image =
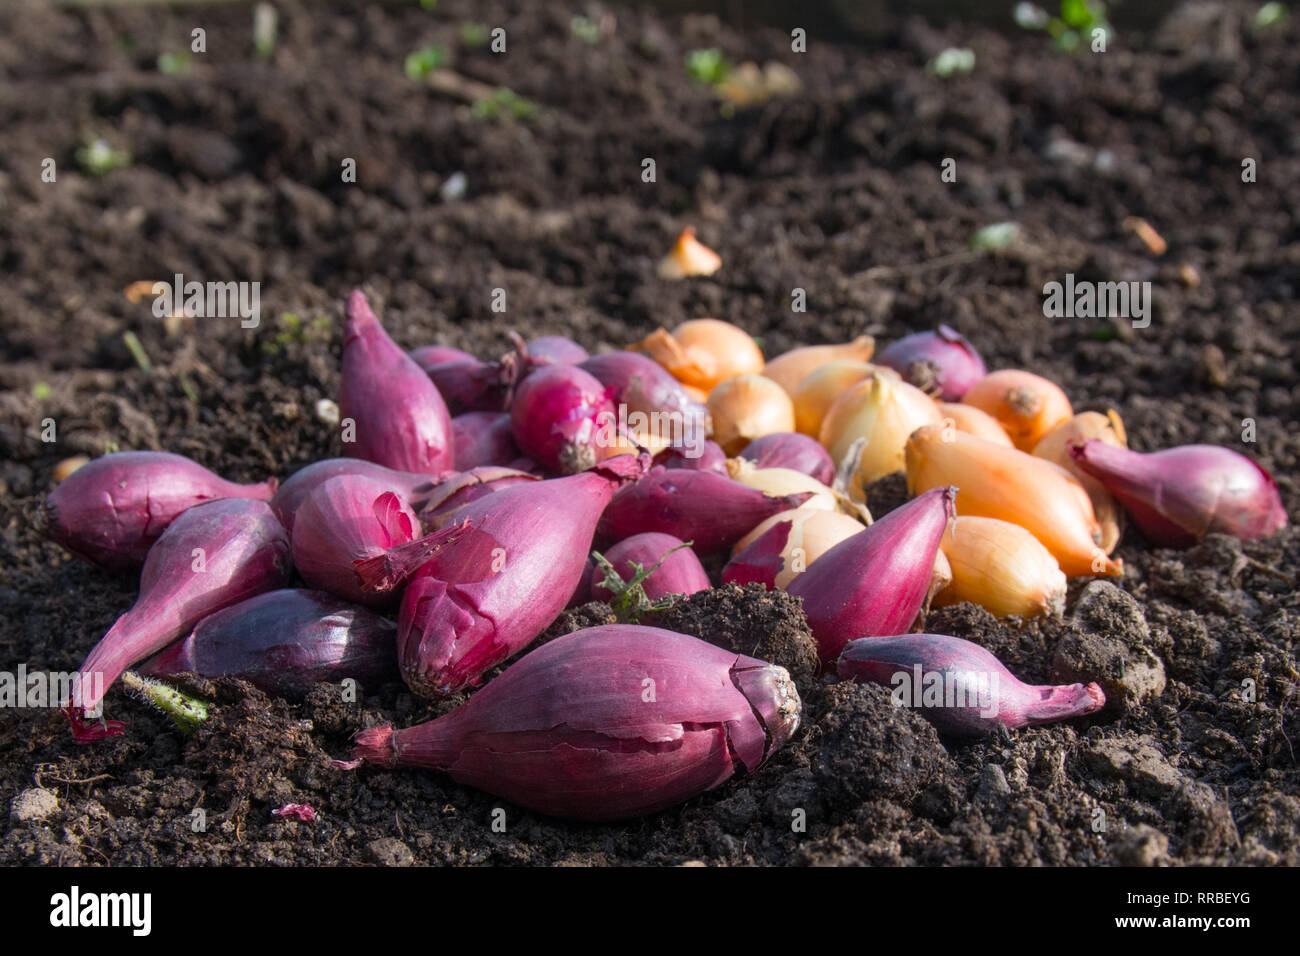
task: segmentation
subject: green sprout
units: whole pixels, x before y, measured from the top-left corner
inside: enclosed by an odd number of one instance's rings
[[[254,51],[257,58],[263,60],[269,59],[274,51],[278,30],[278,15],[276,10],[270,3],[260,2],[254,7],[253,16],[253,39]]]
[[[486,46],[489,41],[489,30],[485,24],[469,22],[462,25],[460,29],[460,41],[463,46],[470,48],[477,48]]]
[[[686,55],[685,66],[687,74],[695,81],[705,85],[716,86],[726,81],[732,71],[732,66],[718,48],[692,50]]]
[[[31,391],[32,397],[40,402],[49,399],[52,395],[52,387],[44,381],[33,384]]]
[[[121,677],[123,685],[128,692],[151,705],[169,718],[178,729],[187,734],[193,732],[208,716],[207,702],[190,696],[158,680],[142,677],[133,671],[125,671]]]
[[[570,32],[576,37],[587,44],[594,45],[600,42],[602,32],[600,24],[583,15],[574,15],[570,22]]]
[[[1051,16],[1042,8],[1032,3],[1024,2],[1017,4],[1014,13],[1015,22],[1026,30],[1043,30],[1051,37],[1058,48],[1066,52],[1076,50],[1086,37],[1090,37],[1098,29],[1104,31],[1108,43],[1113,31],[1107,16],[1107,6],[1104,0],[1060,0],[1059,16]]]
[[[406,58],[404,66],[407,77],[413,80],[422,80],[437,69],[445,66],[448,61],[448,56],[446,48],[440,45],[431,45],[409,54]]]
[[[142,372],[149,373],[152,369],[152,363],[140,340],[133,331],[128,330],[121,335],[123,342]]]
[[[975,66],[975,55],[973,51],[967,48],[946,48],[933,58],[926,67],[929,71],[942,78],[946,78],[959,74],[968,74],[972,72]]]
[[[164,52],[157,57],[157,68],[161,73],[171,76],[182,76],[190,73],[191,59],[189,52],[183,50],[179,52]]]
[[[104,139],[87,140],[76,151],[76,160],[83,170],[90,175],[101,177],[117,169],[129,167],[132,161],[130,152],[114,149]]]
[[[1017,224],[1012,222],[1002,222],[985,226],[975,232],[968,243],[973,251],[982,252],[994,251],[1006,248],[1018,239],[1020,230]]]
[[[1280,29],[1285,27],[1289,19],[1289,10],[1285,4],[1277,2],[1269,2],[1261,6],[1253,19],[1252,28],[1258,31],[1276,28]]]
[[[471,114],[477,119],[495,119],[503,116],[524,119],[534,116],[537,111],[537,105],[532,101],[520,96],[510,89],[502,87],[497,89],[491,94],[475,101],[471,107]]]
[[[644,590],[644,581],[662,566],[667,557],[679,550],[690,547],[693,542],[688,541],[666,552],[658,563],[646,570],[636,562],[629,562],[634,576],[626,582],[611,562],[598,551],[590,552],[605,578],[601,583],[613,596],[609,603],[619,621],[626,623],[636,623],[644,613],[669,609],[675,601],[671,595],[652,602]]]

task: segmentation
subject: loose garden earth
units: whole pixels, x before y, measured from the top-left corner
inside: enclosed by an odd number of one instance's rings
[[[806,54],[792,52],[788,29],[735,30],[709,17],[667,18],[639,9],[446,0],[429,12],[412,3],[280,4],[279,38],[268,60],[254,57],[247,5],[76,11],[10,4],[0,10],[0,641],[4,669],[71,671],[135,596],[137,578],[100,573],[42,539],[38,510],[58,460],[120,448],[175,450],[236,481],[256,481],[339,451],[335,428],[316,417],[317,400],[337,397],[342,297],[361,285],[400,345],[450,344],[487,357],[508,349],[507,332],[568,334],[591,350],[620,347],[688,317],[715,316],[749,329],[770,357],[792,346],[873,334],[882,342],[946,321],[970,337],[992,367],[1026,367],[1059,381],[1078,409],[1118,408],[1139,451],[1201,441],[1237,448],[1274,471],[1292,520],[1300,514],[1297,349],[1300,338],[1300,26],[1253,30],[1254,5],[1187,4],[1149,33],[1119,31],[1106,54],[1059,54],[1041,34],[896,22],[866,48],[811,34]],[[793,598],[731,588],[700,594],[655,621],[792,667],[805,699],[804,729],[764,769],[682,806],[629,824],[574,825],[507,807],[504,833],[491,827],[498,800],[426,771],[335,770],[357,729],[389,719],[405,726],[438,712],[395,685],[346,704],[326,685],[293,704],[236,684],[210,685],[215,717],[188,739],[118,689],[108,695],[108,715],[130,721],[125,736],[77,747],[57,710],[0,709],[0,814],[0,862],[62,864],[318,863],[443,864],[923,864],[1300,863],[1300,777],[1295,756],[1300,537],[1295,524],[1258,543],[1213,536],[1187,552],[1151,549],[1132,528],[1118,549],[1128,573],[1113,585],[1073,581],[1065,618],[1016,626],[966,604],[931,615],[926,629],[978,640],[1023,679],[1048,683],[1055,667],[1074,665],[1106,684],[1113,707],[1093,718],[971,743],[942,740],[922,718],[891,705],[886,688],[823,685],[808,669],[808,634]],[[159,320],[124,287],[178,273],[197,280],[261,282],[262,321],[254,330],[234,319]],[[782,62],[799,77],[799,91],[732,112],[682,68],[688,51],[716,47],[732,61]],[[1095,281],[1151,281],[1152,322],[1043,317],[1042,287],[1069,274]],[[516,117],[406,75],[408,53],[443,44],[456,75],[527,99]],[[655,265],[686,223],[724,260],[712,278],[663,282]],[[101,178],[86,174],[77,149],[99,137],[132,159]],[[925,67],[946,46],[975,50],[974,72],[942,79]],[[967,252],[977,229],[1010,220],[1020,236],[998,253]],[[469,22],[507,27],[507,53],[475,45]],[[193,27],[205,28],[207,51],[160,71],[158,56],[188,50]],[[1157,257],[1124,222],[1142,216],[1169,242]],[[902,500],[899,479],[872,488],[876,515]],[[598,605],[560,619],[551,634],[605,619]],[[312,824],[271,816],[288,801],[317,808]],[[806,290],[807,312],[792,312],[793,289]],[[956,183],[940,179],[944,159],[956,159]],[[506,313],[491,311],[495,288],[507,292]]]

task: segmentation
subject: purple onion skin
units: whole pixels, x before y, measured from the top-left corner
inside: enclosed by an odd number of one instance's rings
[[[368,591],[354,564],[413,541],[421,535],[421,526],[414,511],[382,483],[359,475],[341,475],[329,479],[317,486],[300,507],[291,540],[295,566],[307,584],[353,602],[378,607],[392,603],[397,581],[378,591]]]
[[[657,532],[691,540],[697,554],[713,554],[727,549],[760,523],[774,514],[795,508],[812,496],[808,493],[772,497],[713,472],[655,467],[636,483],[620,489],[614,496],[601,519],[597,536],[602,540],[619,541],[640,533]]]
[[[685,444],[696,444],[696,439],[702,440],[706,434],[709,415],[706,407],[692,399],[677,380],[655,361],[637,353],[627,352],[614,352],[588,358],[579,366],[612,392],[613,402],[627,406],[629,413],[637,411],[647,414],[656,412],[670,414],[689,439]],[[676,439],[677,433],[670,432],[668,437]]]
[[[387,491],[391,491],[417,511],[426,504],[436,485],[448,478],[450,474],[426,475],[396,471],[363,459],[345,458],[322,459],[297,471],[282,484],[270,502],[273,510],[291,536],[297,511],[317,487],[326,481],[337,476],[354,475],[382,484]]]
[[[453,779],[544,814],[579,820],[616,820],[644,815],[675,805],[721,785],[737,773],[754,773],[796,731],[802,705],[786,669],[727,651],[692,637],[644,625],[609,625],[580,630],[557,639],[523,657],[457,709],[433,721],[395,732],[389,724],[359,733],[351,765],[426,767],[447,772]]]
[[[243,498],[268,502],[276,492],[276,479],[253,484],[239,484],[227,481],[188,458],[167,452],[131,451],[108,454],[81,467],[61,483],[44,501],[47,536],[83,560],[109,570],[140,568],[153,544],[180,513],[201,502],[224,498]]]
[[[475,356],[462,350],[447,346],[425,346],[409,351],[409,355],[427,373],[429,367],[450,362],[467,361],[472,362],[477,360]]]
[[[946,402],[959,402],[967,391],[988,373],[982,359],[968,340],[947,325],[940,325],[937,330],[914,333],[896,341],[877,355],[872,362],[896,370],[907,382],[932,393],[937,386],[939,400]]]
[[[681,469],[709,471],[729,478],[726,464],[727,456],[720,446],[711,440],[707,440],[697,449],[699,454],[693,454],[691,449],[681,446],[672,446],[658,453],[654,459],[654,464],[669,469]]]
[[[1269,472],[1248,458],[1230,449],[1209,445],[1186,445],[1147,454],[1117,447],[1095,439],[1069,449],[1080,469],[1100,481],[1124,506],[1147,538],[1156,545],[1179,548],[1190,547],[1208,533],[1222,533],[1248,540],[1270,535],[1286,525],[1287,518],[1276,483]]]
[[[503,412],[468,412],[452,418],[452,430],[456,469],[461,472],[481,466],[507,466],[519,457],[519,451],[514,440],[510,414]]]
[[[741,457],[753,462],[757,468],[785,468],[806,474],[828,486],[834,481],[836,470],[835,465],[826,449],[815,439],[800,433],[773,433],[754,440],[740,453]]]
[[[540,476],[516,469],[492,466],[481,466],[451,476],[437,486],[431,495],[425,509],[419,515],[422,522],[431,527],[441,528],[458,519],[458,512],[469,504],[489,495],[522,484],[534,483],[541,480]]]
[[[343,442],[344,456],[368,460],[395,470],[433,475],[454,468],[450,415],[439,390],[416,362],[389,338],[359,290],[349,297],[343,343],[343,358],[339,405],[341,418],[355,422],[355,440]]]
[[[511,371],[499,364],[472,359],[440,363],[426,367],[425,371],[444,399],[451,414],[458,415],[473,411],[503,411],[509,405],[511,392]]]
[[[552,365],[538,368],[520,383],[511,405],[511,420],[516,443],[524,453],[552,473],[573,474],[590,468],[603,457],[602,438],[604,432],[611,431],[615,412],[607,390],[593,377],[577,366]]]
[[[776,590],[776,579],[784,567],[783,551],[788,541],[793,525],[788,521],[782,521],[775,524],[728,561],[722,572],[722,582],[739,584],[760,583],[768,590]]]
[[[587,360],[589,356],[587,350],[570,339],[562,336],[546,336],[536,338],[528,342],[525,349],[529,366],[534,368],[546,365],[577,365]]]
[[[711,588],[707,573],[695,553],[679,539],[670,535],[657,533],[647,533],[631,536],[616,544],[604,555],[626,583],[634,576],[632,562],[647,569],[656,565],[661,565],[641,583],[646,595],[652,601],[675,595],[687,595]],[[591,600],[609,602],[614,595],[603,585],[604,575],[600,567],[595,567],[589,577]]]
[[[945,635],[909,634],[898,636],[872,637],[849,641],[835,665],[840,678],[892,687],[895,703],[916,709],[943,734],[968,737],[1090,715],[1105,705],[1105,695],[1097,683],[1065,685],[1030,685],[1020,682],[988,650],[973,642]]]
[[[822,663],[833,662],[850,640],[905,632],[917,617],[929,590],[940,540],[954,515],[955,488],[936,488],[920,495],[825,552],[790,583],[786,592],[802,599],[805,615],[818,644]]]
[[[301,696],[317,683],[354,679],[365,688],[399,680],[395,649],[396,624],[370,611],[325,592],[299,589],[280,589],[261,594],[203,618],[188,635],[145,662],[138,670],[146,676],[163,678],[189,672],[210,680],[228,676],[242,679],[274,695],[293,698]]]
[[[267,503],[242,499],[223,499],[194,506],[176,518],[151,549],[142,568],[139,596],[134,606],[121,616],[85,659],[79,671],[83,685],[90,688],[78,703],[83,711],[95,711],[104,692],[129,667],[159,651],[188,632],[204,617],[258,594],[286,586],[291,572],[290,541]],[[94,674],[102,675],[102,683],[89,679]]]
[[[637,474],[644,464],[631,456],[620,456],[597,469],[565,478],[525,483],[492,494],[457,511],[456,519],[470,526],[455,543],[436,554],[413,575],[404,593],[399,618],[399,663],[408,686],[422,695],[451,694],[477,681],[488,670],[528,645],[559,615],[580,581],[597,522],[618,483]]]

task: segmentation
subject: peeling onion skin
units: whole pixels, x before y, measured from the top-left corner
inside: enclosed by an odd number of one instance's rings
[[[276,492],[276,479],[246,485],[227,481],[187,457],[166,452],[132,451],[108,454],[78,468],[47,496],[43,506],[46,536],[83,560],[110,571],[140,568],[152,546],[177,516],[201,502],[224,498],[244,498],[268,502]]]
[[[438,389],[418,364],[392,341],[378,321],[360,290],[353,291],[349,297],[343,341],[343,356],[339,403],[341,419],[355,421],[355,440],[342,443],[345,457],[363,458],[396,470],[427,474],[439,473],[454,468],[450,413]]]
[[[539,476],[513,468],[490,466],[481,466],[452,475],[435,487],[424,510],[418,515],[425,525],[432,528],[442,528],[457,518],[457,513],[467,505],[483,497],[516,485],[536,482],[542,480]]]
[[[626,583],[635,574],[630,564],[635,563],[646,569],[659,565],[642,583],[647,599],[654,601],[671,596],[692,594],[712,587],[706,572],[692,548],[682,546],[686,543],[671,535],[651,532],[632,536],[617,543],[603,554]],[[603,585],[604,573],[598,565],[590,572],[588,593],[591,600],[609,602],[614,595]]]
[[[451,694],[478,681],[484,673],[530,644],[562,611],[582,578],[598,519],[618,484],[641,473],[647,460],[622,455],[578,476],[522,483],[469,504],[455,513],[456,520],[470,525],[454,543],[435,554],[413,574],[404,592],[399,615],[398,657],[404,680],[418,695],[427,696]]]
[[[1286,526],[1287,518],[1275,480],[1269,472],[1242,454],[1214,445],[1187,445],[1144,454],[1094,439],[1069,448],[1075,462],[1083,471],[1100,481],[1122,504],[1148,539],[1159,546],[1189,547],[1208,533],[1217,532],[1248,540],[1269,535]]]
[[[1009,672],[993,654],[976,643],[947,635],[909,634],[855,639],[845,647],[835,666],[840,678],[889,686],[904,706],[912,706],[944,735],[970,737],[1086,716],[1101,710],[1107,698],[1098,684],[1048,685],[1025,685]],[[940,698],[936,706],[926,706],[925,687],[927,681],[941,681],[938,687],[951,684],[955,692],[947,699]]]
[[[85,659],[78,672],[91,688],[78,703],[83,711],[93,710],[105,692],[125,670],[183,636],[205,616],[263,592],[286,586],[291,570],[290,541],[267,503],[235,498],[203,503],[182,513],[152,547],[142,570],[139,596],[133,607],[120,617]],[[88,677],[96,672],[103,676],[98,692]]]
[[[671,631],[638,625],[607,625],[571,632],[526,655],[459,707],[440,718],[401,731],[386,725],[358,733],[352,762],[342,766],[423,767],[447,772],[453,779],[546,815],[592,821],[625,819],[656,812],[716,788],[739,773],[753,773],[796,732],[802,704],[786,670]]]
[[[277,589],[248,599],[203,618],[186,637],[168,646],[138,668],[142,676],[169,677],[190,672],[206,679],[240,678],[272,694],[293,698],[303,696],[314,684],[352,679],[367,688],[398,681],[395,623],[365,608],[354,605],[326,592],[301,589]]]
[[[363,459],[345,458],[335,458],[321,460],[301,468],[282,484],[271,501],[271,507],[287,531],[292,535],[294,520],[298,510],[316,488],[329,479],[343,475],[356,475],[379,483],[405,501],[417,511],[425,505],[436,486],[447,478],[448,474],[426,475],[396,471]]]
[[[817,641],[823,664],[835,661],[849,640],[903,632],[914,622],[928,594],[942,537],[955,513],[956,488],[934,488],[876,520],[873,524],[836,545],[816,560],[786,588],[790,595],[801,598],[809,627]]]

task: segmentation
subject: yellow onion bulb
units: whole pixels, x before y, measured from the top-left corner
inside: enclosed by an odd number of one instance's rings
[[[947,403],[941,402],[938,406],[945,420],[952,420],[955,429],[1007,447],[1014,447],[1011,440],[999,422],[987,413],[976,407],[959,403]]]
[[[990,373],[970,388],[963,397],[963,403],[979,408],[998,420],[1016,448],[1029,453],[1045,434],[1073,415],[1071,403],[1061,388],[1046,378],[1023,370],[1007,369]]]
[[[838,360],[823,365],[807,375],[799,382],[792,394],[794,404],[796,430],[815,439],[819,438],[821,425],[827,411],[846,390],[866,378],[877,367],[863,361],[849,360]]]
[[[778,524],[785,522],[791,525],[786,544],[782,551],[782,569],[776,576],[775,585],[784,590],[793,579],[815,560],[846,539],[863,530],[865,526],[858,520],[840,512],[804,507],[773,515],[757,526],[740,540],[733,550],[733,554],[738,554],[759,537]]]
[[[733,376],[760,373],[764,366],[762,353],[750,335],[738,327],[720,320],[706,318],[685,321],[670,334],[661,327],[636,346],[635,350],[644,352],[684,384],[710,392],[718,383]]]
[[[938,487],[958,487],[956,506],[959,514],[996,518],[1021,526],[1033,534],[1056,559],[1067,576],[1122,575],[1122,563],[1110,559],[1101,548],[1102,533],[1085,489],[1069,472],[1043,459],[936,425],[918,429],[907,441],[906,457],[908,494],[916,495]]]
[[[1096,439],[1118,448],[1126,448],[1126,434],[1122,421],[1116,412],[1111,410],[1104,414],[1097,412],[1085,412],[1075,415],[1047,433],[1033,448],[1034,456],[1050,461],[1070,472],[1080,483],[1087,493],[1102,531],[1101,547],[1108,554],[1112,553],[1122,534],[1124,517],[1122,508],[1102,483],[1079,468],[1069,450],[1071,445],[1080,445],[1091,439]]]
[[[770,497],[780,497],[808,492],[813,495],[799,507],[813,510],[835,510],[839,507],[838,498],[832,489],[805,473],[785,468],[757,468],[750,460],[739,458],[729,458],[726,463],[728,474],[734,481],[763,492]]]
[[[1043,544],[1026,528],[998,519],[962,514],[956,518],[941,541],[941,550],[947,557],[952,572],[952,583],[935,596],[935,605],[941,607],[963,602],[977,604],[998,617],[1018,616],[1026,619],[1045,614],[1058,613],[1064,608],[1067,580],[1057,561]]]
[[[892,369],[876,368],[860,382],[852,386],[831,406],[822,422],[819,439],[836,463],[841,463],[856,440],[863,439],[864,443],[855,470],[855,480],[863,488],[877,479],[904,469],[907,438],[918,428],[943,421],[936,403],[922,391],[906,383]]]
[[[848,361],[864,363],[870,359],[874,351],[874,338],[863,335],[848,343],[797,347],[768,362],[763,371],[765,376],[777,382],[793,397],[798,386],[811,373],[833,362]]]
[[[794,432],[794,407],[789,395],[777,384],[763,375],[737,375],[724,381],[710,392],[707,404],[713,427],[712,437],[730,457],[737,455],[753,440],[769,434]]]

